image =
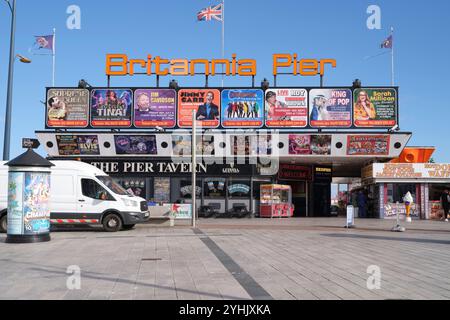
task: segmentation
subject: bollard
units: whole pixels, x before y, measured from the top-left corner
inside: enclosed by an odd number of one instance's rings
[[[8,222],[6,243],[29,243],[46,242],[51,240],[50,233],[50,210],[49,205],[51,168],[53,164],[36,153],[31,148],[23,154],[7,163],[9,167],[8,182]]]

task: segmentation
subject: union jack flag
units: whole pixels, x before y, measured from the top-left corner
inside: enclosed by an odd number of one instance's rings
[[[198,11],[197,17],[198,21],[210,21],[213,19],[219,21],[223,21],[223,5],[221,2],[220,4],[213,6],[208,7],[203,9],[199,12]]]

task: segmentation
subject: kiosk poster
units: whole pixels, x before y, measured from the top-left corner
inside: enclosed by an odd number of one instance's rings
[[[369,89],[364,88],[354,90],[354,119],[356,127],[392,127],[396,125],[397,121],[397,94],[396,90],[392,88],[380,89]]]
[[[23,235],[23,196],[24,172],[9,172],[8,191],[8,212],[7,233],[11,235]]]
[[[352,126],[352,94],[350,89],[313,89],[310,91],[309,104],[310,126],[316,128],[325,128],[329,127],[334,128],[347,128]]]
[[[347,155],[369,155],[373,156],[382,155],[389,155],[389,147],[390,137],[387,135],[349,135],[347,145]]]
[[[306,89],[268,89],[265,94],[265,109],[266,127],[307,127],[308,109],[307,103],[308,99],[308,93]]]
[[[164,128],[174,128],[176,124],[176,91],[172,89],[136,89],[134,97],[134,125],[138,128],[153,128],[158,126]]]
[[[50,186],[50,173],[37,173],[27,172],[25,174],[23,199],[24,201],[23,209],[24,235],[31,235],[43,233],[48,233],[50,228],[50,210],[49,206]]]
[[[222,91],[222,98],[221,102],[222,108],[222,126],[225,128],[259,128],[263,126],[263,116],[264,95],[262,90],[258,89],[227,89]]]
[[[47,117],[46,122],[48,128],[86,128],[89,124],[89,90],[85,89],[49,89],[47,95]]]
[[[115,137],[115,143],[116,153],[119,155],[157,155],[157,150],[156,135],[119,135]]]
[[[127,128],[131,126],[131,113],[133,97],[133,93],[131,89],[96,89],[91,91],[91,127],[125,127]]]
[[[178,92],[178,126],[184,128],[192,128],[192,114],[195,109],[196,115],[196,120],[198,121],[198,125],[204,128],[217,128],[220,124],[220,91],[216,89],[183,89]]]

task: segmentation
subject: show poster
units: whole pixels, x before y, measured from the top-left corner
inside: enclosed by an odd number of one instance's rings
[[[64,156],[90,155],[100,155],[98,139],[98,135],[56,135],[57,142],[59,155]]]
[[[314,128],[347,128],[352,126],[352,92],[348,89],[311,89],[309,97],[309,112],[310,126]]]
[[[176,124],[176,91],[172,89],[136,89],[134,96],[134,125],[138,128],[153,128],[158,126],[164,128],[174,128]]]
[[[183,89],[178,91],[178,125],[182,128],[192,128],[192,117],[193,111],[195,111],[197,123],[199,127],[208,128],[217,128],[220,124],[221,104],[220,100],[221,98],[220,91],[216,89]]]
[[[265,92],[265,118],[266,126],[270,128],[283,127],[298,127],[302,128],[307,126],[308,114],[308,91],[305,89],[270,89]]]
[[[74,135],[56,135],[58,150],[60,156],[76,156],[81,154],[78,145],[78,136]]]
[[[389,135],[349,135],[347,145],[347,155],[372,155],[370,156],[389,155],[389,147],[390,139]]]
[[[85,89],[49,89],[47,93],[47,127],[52,128],[86,128],[89,124],[89,90]]]
[[[133,93],[131,89],[96,89],[91,91],[91,126],[94,127],[104,128],[113,127],[113,128],[122,127],[126,128],[131,127],[131,114],[133,98]]]
[[[156,135],[116,135],[115,138],[115,143],[116,153],[119,155],[157,155],[157,150]]]
[[[177,156],[190,156],[192,152],[191,142],[192,140],[191,136],[187,135],[172,135],[172,155]]]
[[[78,147],[81,155],[100,155],[99,144],[97,135],[83,135],[77,137]]]
[[[23,192],[23,201],[24,199],[23,211],[24,235],[33,235],[37,234],[48,233],[50,229],[50,210],[49,206],[50,188],[50,173],[25,172],[25,176]]]
[[[331,155],[331,145],[332,135],[304,135],[291,134],[289,137],[289,155]]]
[[[356,127],[387,127],[391,128],[397,124],[397,111],[398,107],[397,94],[397,90],[392,88],[370,89],[363,88],[354,90],[354,122]]]
[[[260,89],[227,89],[222,91],[222,98],[221,102],[222,108],[222,126],[225,128],[259,128],[263,126],[264,122],[263,118],[264,92]]]

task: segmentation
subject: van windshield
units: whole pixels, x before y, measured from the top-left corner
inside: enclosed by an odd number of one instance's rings
[[[112,191],[116,194],[121,195],[129,195],[129,194],[124,188],[114,181],[111,177],[107,176],[97,176],[98,179],[104,184]]]

